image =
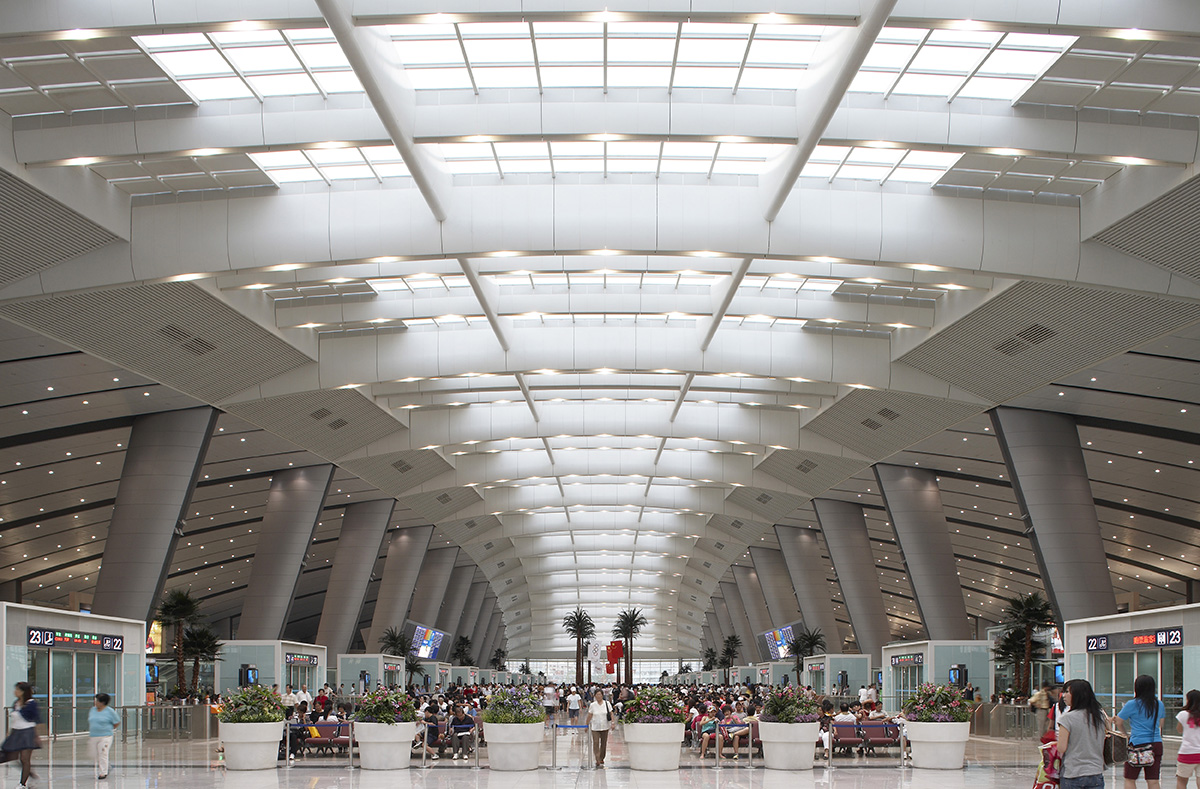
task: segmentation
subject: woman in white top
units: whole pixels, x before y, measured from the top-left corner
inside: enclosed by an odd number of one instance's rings
[[[608,736],[611,724],[612,705],[604,699],[603,692],[597,689],[589,706],[585,723],[589,728],[592,738],[593,751],[596,762],[596,767],[604,767]]]
[[[1200,719],[1200,690],[1188,690],[1184,707],[1177,715],[1177,731],[1182,734],[1182,742],[1178,753],[1176,773],[1177,789],[1186,789],[1189,779],[1200,771]],[[1200,778],[1196,784],[1200,787]]]

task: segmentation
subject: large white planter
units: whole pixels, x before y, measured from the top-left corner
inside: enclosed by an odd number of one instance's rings
[[[913,722],[909,721],[905,724],[906,737],[911,743],[912,767],[922,769],[956,770],[964,767],[966,746],[969,739],[970,722]]]
[[[536,770],[539,765],[539,756],[545,732],[544,723],[516,724],[485,723],[484,730],[488,748],[488,765],[491,770],[502,771],[521,771]]]
[[[758,726],[760,739],[763,745],[764,762],[767,769],[784,770],[812,770],[815,750],[820,728],[819,722],[800,723],[767,722],[759,721]]]
[[[625,723],[623,727],[623,733],[629,757],[631,770],[660,771],[678,770],[684,731],[684,723]]]
[[[260,770],[273,769],[277,766],[279,747],[283,738],[285,723],[281,721],[264,723],[220,723],[219,730],[224,750],[224,763],[227,770]]]
[[[401,722],[390,725],[382,723],[354,722],[353,727],[353,738],[358,744],[360,768],[368,770],[388,770],[409,769],[411,756],[411,744],[414,733],[415,722]]]

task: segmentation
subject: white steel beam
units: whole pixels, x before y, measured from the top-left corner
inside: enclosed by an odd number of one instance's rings
[[[314,0],[364,88],[434,217],[440,222],[446,219],[450,177],[442,168],[436,155],[414,143],[415,91],[404,76],[404,69],[390,36],[381,29],[356,27],[351,0]]]
[[[765,176],[760,187],[766,200],[764,216],[769,223],[775,220],[834,115],[837,108],[896,4],[896,0],[875,0],[869,11],[859,19],[858,27],[836,32],[837,40],[829,42],[831,50],[815,68],[809,68],[809,85],[798,93],[796,106],[800,132],[796,146],[787,153],[775,171]]]

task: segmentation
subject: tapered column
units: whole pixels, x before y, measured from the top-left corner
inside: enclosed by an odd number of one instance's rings
[[[1115,595],[1086,466],[1075,422],[1069,415],[999,407],[990,413],[1020,508],[1028,520],[1028,530],[1049,599],[1060,621],[1117,613]]]
[[[813,503],[850,616],[851,622],[860,651],[880,661],[882,646],[890,640],[890,629],[863,510],[860,505],[831,499],[815,499]]]
[[[800,620],[802,617],[784,559],[780,551],[751,546],[750,553],[772,623],[772,629]]]
[[[315,642],[326,647],[330,655],[338,655],[348,651],[359,621],[369,582],[379,554],[395,504],[394,499],[352,503],[345,508]]]
[[[713,597],[714,611],[721,634],[721,644],[716,646],[719,654],[726,638],[736,634],[733,624],[729,608],[724,597]]]
[[[932,470],[883,464],[877,464],[874,469],[898,542],[917,605],[928,636],[932,640],[969,640],[973,629],[967,618],[965,602],[936,475]]]
[[[485,642],[492,615],[496,605],[496,597],[489,584],[484,596],[481,608],[476,616],[476,624],[472,634],[472,643],[477,665],[484,668],[488,667],[488,655],[484,653]]]
[[[701,651],[701,660],[705,650],[709,648],[715,649],[715,637],[713,631],[709,625],[702,626]]]
[[[824,561],[817,531],[813,529],[776,524],[775,530],[806,628],[820,631],[825,637],[827,648],[834,653],[841,652],[843,641],[834,609],[830,585],[827,579],[829,567]]]
[[[471,584],[476,569],[474,565],[464,565],[453,568],[448,586],[439,610],[434,627],[448,634],[453,639],[461,634],[455,631],[462,616],[464,604],[471,588]]]
[[[365,648],[368,653],[375,652],[379,649],[379,641],[386,630],[393,628],[402,630],[420,571],[433,531],[433,525],[401,529],[392,532],[385,561],[384,572],[379,587],[370,629]]]
[[[706,613],[706,623],[711,635],[709,645],[719,651],[719,646],[723,643],[725,635],[717,616],[715,610]]]
[[[753,648],[746,650],[746,656],[755,660],[765,659],[770,656],[764,649],[759,647],[760,642],[765,643],[761,638],[762,634],[773,628],[759,580],[754,568],[739,563],[732,567],[735,582],[753,632]]]
[[[739,651],[738,661],[757,662],[758,654],[755,644],[755,636],[739,592],[735,583],[724,582],[720,584],[732,623],[734,632],[738,635],[742,643],[742,647]]]
[[[489,663],[496,646],[502,621],[502,613],[497,604],[489,618],[489,624],[487,632],[484,639],[484,661],[485,665]]]
[[[184,517],[201,470],[218,412],[211,408],[200,408],[139,416],[133,423],[104,548],[104,555],[93,598],[92,611],[97,614],[149,621],[157,606]]]
[[[452,573],[459,551],[458,547],[446,547],[427,551],[417,581],[408,615],[407,620],[431,627],[435,627],[441,603],[447,591]]]
[[[278,471],[273,476],[238,627],[238,638],[244,640],[275,640],[282,637],[297,585],[335,469],[331,464]]]
[[[455,626],[455,634],[472,638],[472,654],[474,655],[479,646],[474,640],[474,630],[479,615],[479,611],[488,588],[487,581],[478,581],[471,584],[467,598],[464,604],[459,622]]]

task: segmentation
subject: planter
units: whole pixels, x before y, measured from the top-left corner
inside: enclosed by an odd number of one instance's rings
[[[220,734],[224,751],[224,763],[227,770],[261,770],[274,769],[278,763],[279,746],[283,739],[285,723],[281,721],[262,723],[220,723]]]
[[[631,770],[660,771],[678,770],[684,731],[684,723],[624,723],[623,728],[624,740],[628,751]]]
[[[409,769],[411,757],[411,743],[414,733],[415,722],[401,722],[390,725],[382,723],[354,722],[353,727],[353,739],[358,742],[359,758],[359,766],[366,770],[388,770]]]
[[[760,739],[763,745],[764,762],[767,769],[784,770],[810,770],[813,766],[815,749],[820,730],[819,722],[803,723],[765,722],[760,721],[758,725]]]
[[[966,745],[969,739],[970,722],[913,722],[905,723],[906,738],[911,742],[912,767],[922,769],[955,770],[964,768]]]
[[[488,747],[488,765],[491,770],[500,771],[521,771],[536,770],[539,765],[539,756],[545,733],[544,723],[512,724],[484,723],[483,728]]]

